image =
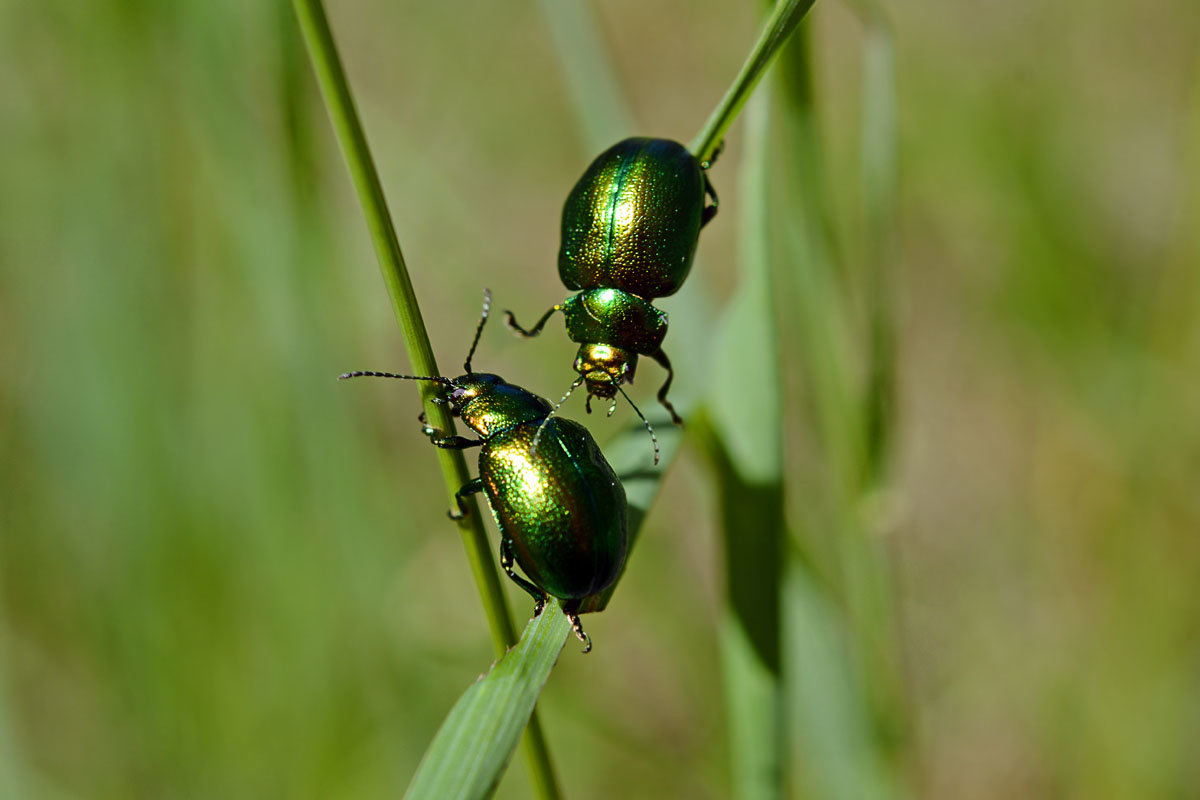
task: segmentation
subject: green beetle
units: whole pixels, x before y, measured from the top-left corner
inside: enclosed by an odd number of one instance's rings
[[[674,371],[661,345],[667,330],[667,316],[649,301],[671,295],[681,287],[691,268],[700,230],[717,214],[718,200],[705,172],[711,163],[700,163],[682,144],[668,139],[627,138],[605,151],[590,166],[568,196],[563,209],[561,245],[558,258],[559,278],[576,294],[547,311],[529,331],[521,327],[510,312],[506,312],[506,324],[523,337],[537,336],[553,312],[562,311],[569,339],[581,345],[573,366],[587,386],[589,413],[591,396],[614,400],[623,382],[633,382],[639,354],[651,357],[668,372],[657,397],[677,425],[682,421],[667,398]]]
[[[460,519],[467,511],[465,497],[483,490],[501,533],[500,560],[507,575],[535,599],[535,616],[541,612],[547,596],[559,597],[576,633],[589,653],[592,644],[580,625],[578,611],[583,600],[610,587],[621,574],[627,550],[627,511],[625,489],[585,426],[554,415],[555,407],[544,399],[507,382],[498,375],[473,372],[470,363],[489,313],[491,295],[486,292],[483,314],[464,365],[465,374],[452,379],[441,376],[415,376],[366,371],[345,373],[340,379],[365,376],[431,381],[446,387],[446,393],[434,401],[445,405],[480,437],[475,439],[449,435],[428,425],[421,413],[422,430],[437,447],[456,449],[479,447],[479,475],[458,490],[451,518]],[[528,579],[519,576],[512,567],[518,563]]]

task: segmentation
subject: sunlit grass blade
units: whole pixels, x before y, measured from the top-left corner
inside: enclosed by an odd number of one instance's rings
[[[321,0],[294,0],[293,4],[319,84],[366,218],[381,270],[414,372],[421,375],[440,375],[372,157],[329,26]],[[472,498],[467,501],[467,515],[458,523],[475,581],[485,608],[495,652],[501,656],[516,636],[483,526],[478,502]],[[530,715],[525,745],[532,781],[540,798],[555,798],[559,793],[548,751],[537,717]],[[446,486],[448,503],[455,502],[455,492],[469,480],[466,463],[461,451],[440,448],[436,450]],[[455,424],[445,404],[433,404],[435,394],[431,383],[417,382],[427,417],[434,426],[453,435]]]
[[[405,796],[411,800],[475,800],[491,796],[501,778],[540,694],[571,631],[571,626],[558,601],[551,597],[542,614],[530,621],[519,642],[483,677],[467,689],[449,713],[424,756]]]

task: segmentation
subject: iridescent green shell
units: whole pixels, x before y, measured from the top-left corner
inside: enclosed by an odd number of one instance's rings
[[[516,561],[532,582],[558,599],[578,599],[603,591],[619,577],[625,559],[627,543],[626,498],[624,488],[586,428],[571,420],[555,417],[546,422],[535,450],[532,443],[539,424],[531,421],[491,435],[480,451],[479,472],[498,527],[513,543]]]
[[[565,324],[570,339],[578,343],[602,343],[647,355],[658,352],[667,331],[668,315],[639,297],[617,289],[605,288],[584,291],[567,299],[562,305]]]
[[[570,193],[563,208],[559,274],[566,287],[575,290],[614,287],[644,298],[665,297],[679,289],[690,271],[698,239],[705,202],[705,184],[700,164],[682,144],[666,139],[629,138],[613,146],[594,161]]]

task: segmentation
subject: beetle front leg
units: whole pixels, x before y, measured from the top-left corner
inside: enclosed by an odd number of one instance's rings
[[[557,311],[561,310],[561,305],[555,305],[548,310],[537,322],[533,328],[526,330],[517,323],[513,314],[509,309],[504,312],[505,320],[505,324],[512,330],[521,336],[527,338],[531,338],[539,335],[550,317]]]
[[[421,412],[418,418],[422,425],[422,433],[429,437],[432,443],[439,448],[460,450],[485,444],[483,440],[471,440],[461,436],[446,436],[443,431],[428,425],[425,412]]]
[[[665,407],[669,412],[673,422],[677,425],[682,425],[683,421],[676,411],[674,407],[666,398],[668,392],[674,377],[673,369],[669,360],[664,351],[661,349],[649,355],[667,371],[667,377],[657,394],[657,398],[661,405]]]
[[[455,500],[457,507],[457,511],[453,509],[447,512],[450,519],[456,521],[463,519],[469,513],[469,509],[466,503],[466,498],[483,490],[484,486],[483,482],[481,478],[476,478],[469,481],[458,490],[455,495]]]
[[[515,560],[510,539],[502,538],[500,545],[500,554],[501,566],[509,577],[521,588],[532,596],[535,600],[535,609],[534,616],[539,615],[544,607],[546,600],[546,593],[527,580],[516,574],[513,568]]]

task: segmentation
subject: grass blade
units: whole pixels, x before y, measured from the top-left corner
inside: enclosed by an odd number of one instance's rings
[[[764,27],[735,80],[696,138],[692,142],[690,149],[702,163],[710,161],[719,148],[725,134],[782,48],[816,0],[785,0],[776,4]]]
[[[493,793],[508,763],[545,683],[572,629],[557,599],[550,598],[542,614],[530,621],[519,642],[483,677],[467,689],[449,713],[422,760],[405,797],[411,800],[477,800]]]
[[[372,157],[329,26],[321,0],[294,0],[293,4],[319,84],[366,218],[381,270],[414,372],[420,375],[440,375]],[[501,656],[515,639],[515,631],[492,557],[477,501],[473,497],[467,502],[468,512],[458,525],[489,623],[495,653]],[[536,716],[530,716],[525,747],[533,784],[540,798],[556,798],[559,792],[544,737]],[[461,451],[437,448],[437,455],[446,485],[448,505],[454,503],[456,491],[469,480],[466,463]],[[425,412],[432,425],[453,435],[455,424],[445,405],[432,403],[435,393],[431,383],[417,382]]]

